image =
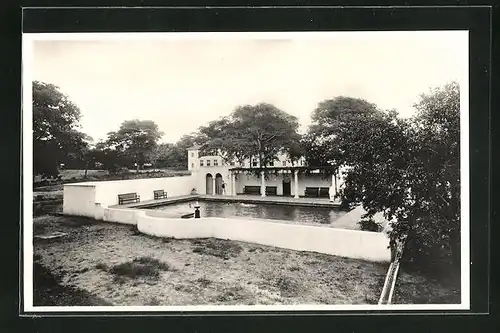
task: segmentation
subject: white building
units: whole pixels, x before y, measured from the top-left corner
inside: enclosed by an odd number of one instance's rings
[[[241,164],[234,162],[227,162],[219,155],[205,156],[200,156],[200,146],[195,146],[188,149],[188,169],[196,175],[198,184],[196,190],[199,194],[218,195],[239,195],[244,194],[266,196],[311,197],[329,198],[337,193],[343,182],[339,175],[326,176],[321,167],[308,167],[303,157],[293,164],[286,154],[279,155],[277,160],[266,166],[265,170],[260,168],[257,161],[246,160]]]

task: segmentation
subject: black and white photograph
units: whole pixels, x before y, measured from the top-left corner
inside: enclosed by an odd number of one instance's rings
[[[24,33],[23,44],[24,274],[23,302],[25,311],[205,311],[382,310],[462,310],[470,308],[469,271],[469,82],[469,46],[468,31],[429,31],[215,32],[123,33]]]

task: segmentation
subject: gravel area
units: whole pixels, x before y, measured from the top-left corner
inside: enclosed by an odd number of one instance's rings
[[[125,306],[130,305],[218,305],[325,304],[375,304],[379,298],[388,265],[384,263],[376,263],[315,253],[296,251],[240,242],[214,239],[183,240],[155,238],[140,234],[133,226],[105,223],[83,218],[58,216],[41,216],[34,219],[34,234],[38,235],[62,232],[68,235],[50,240],[34,239],[35,262],[56,277],[59,285],[88,293],[86,301],[81,304],[76,297],[73,305],[84,305],[94,297],[102,303]]]

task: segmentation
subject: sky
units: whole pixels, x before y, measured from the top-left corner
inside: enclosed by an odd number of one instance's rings
[[[404,118],[414,114],[413,106],[420,94],[454,80],[465,86],[468,69],[467,32],[431,32],[375,32],[303,34],[194,34],[129,35],[121,34],[68,34],[40,39],[35,34],[32,46],[33,51],[30,69],[25,71],[32,79],[54,84],[81,109],[81,130],[98,141],[105,138],[108,132],[117,130],[123,121],[132,119],[153,120],[164,134],[162,142],[173,142],[210,121],[230,114],[237,106],[264,102],[273,104],[282,110],[298,117],[303,132],[310,123],[310,117],[319,102],[338,96],[362,97],[384,109],[397,109]]]

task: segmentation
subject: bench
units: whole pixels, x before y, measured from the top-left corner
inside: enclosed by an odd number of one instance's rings
[[[154,193],[154,198],[155,200],[159,199],[163,199],[167,198],[167,192],[164,192],[164,190],[156,190],[152,193]]]
[[[311,197],[318,198],[319,196],[319,188],[317,187],[306,187],[305,190],[304,196],[307,197]]]
[[[329,198],[330,196],[329,192],[329,188],[326,188],[322,187],[320,188],[319,189],[319,197],[322,198]]]
[[[260,186],[244,186],[244,194],[259,195],[261,194]]]
[[[266,186],[266,195],[269,196],[277,196],[277,186]]]
[[[126,203],[135,202],[140,202],[140,196],[135,193],[128,193],[124,194],[119,194],[118,197],[118,201],[119,205]]]

